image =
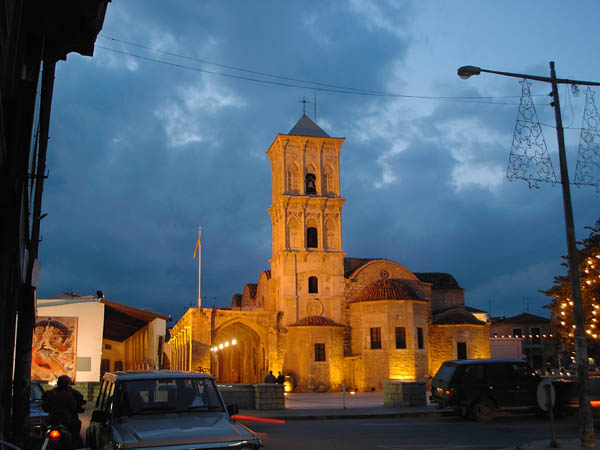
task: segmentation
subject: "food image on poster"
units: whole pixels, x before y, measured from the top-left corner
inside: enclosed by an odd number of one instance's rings
[[[38,317],[34,328],[32,348],[31,380],[54,381],[61,375],[68,375],[74,383],[75,379],[76,363],[77,317]]]

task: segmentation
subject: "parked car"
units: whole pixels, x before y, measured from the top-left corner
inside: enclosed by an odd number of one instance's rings
[[[448,361],[444,362],[433,379],[431,385],[431,400],[439,407],[451,407],[457,409],[461,416],[469,416],[478,421],[485,421],[492,420],[497,409],[528,408],[539,408],[537,398],[537,389],[542,379],[525,361],[508,359],[475,359]],[[574,386],[573,382],[565,382],[553,379],[552,383],[556,392],[557,408],[569,397]]]
[[[86,435],[87,446],[94,450],[137,448],[170,449],[181,448],[247,450],[258,450],[263,448],[262,442],[254,432],[247,427],[232,420],[230,416],[237,413],[236,405],[226,406],[212,376],[206,374],[168,371],[147,372],[117,372],[105,374]]]
[[[44,436],[48,414],[42,409],[42,397],[44,391],[40,383],[36,381],[32,381],[30,385],[30,404],[29,427],[29,436],[31,440],[42,439]]]

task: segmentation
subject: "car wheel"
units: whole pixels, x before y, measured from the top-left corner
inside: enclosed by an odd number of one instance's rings
[[[488,400],[479,400],[474,403],[471,407],[471,416],[475,421],[480,422],[485,422],[490,421],[494,418],[495,412],[495,408],[492,402]]]

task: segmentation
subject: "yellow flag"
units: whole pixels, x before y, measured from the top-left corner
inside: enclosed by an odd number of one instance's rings
[[[201,239],[200,235],[199,234],[197,241],[194,252],[193,257],[194,260],[196,257],[197,252],[200,247]]]

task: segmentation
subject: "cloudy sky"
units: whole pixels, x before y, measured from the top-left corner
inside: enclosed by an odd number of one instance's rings
[[[532,190],[524,180],[507,181],[506,174],[521,93],[520,80],[486,74],[463,81],[455,75],[459,66],[474,65],[489,69],[549,76],[549,61],[554,60],[559,78],[600,81],[597,26],[600,4],[591,0],[571,3],[544,0],[524,2],[352,0],[312,1],[204,1],[112,0],[92,58],[72,54],[57,66],[48,161],[50,176],[45,184],[39,295],[43,299],[69,290],[84,296],[102,290],[108,299],[178,317],[196,300],[197,264],[192,258],[199,225],[203,227],[203,305],[229,306],[233,295],[258,278],[271,256],[270,165],[265,153],[277,134],[289,132],[302,113],[301,98],[311,100],[306,113],[314,119],[313,97],[317,99],[317,123],[331,136],[346,137],[341,156],[341,191],[346,200],[343,215],[343,246],[348,256],[389,258],[416,272],[449,272],[466,291],[467,304],[501,316],[525,312],[548,315],[541,290],[551,287],[554,276],[565,272],[561,257],[567,253],[560,185],[543,184]],[[564,86],[560,91],[571,181],[575,173],[585,99],[583,87],[578,97]],[[554,171],[558,174],[556,135],[547,84],[533,82],[531,92]],[[600,196],[593,187],[572,188],[577,238],[581,240],[600,215]]]

